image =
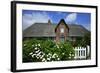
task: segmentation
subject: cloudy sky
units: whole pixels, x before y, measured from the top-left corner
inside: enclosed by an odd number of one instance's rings
[[[43,23],[47,23],[49,19],[50,19],[52,23],[57,23],[55,24],[60,23],[58,22],[62,19],[64,19],[66,23],[70,24],[74,24],[83,25],[86,29],[90,30],[91,18],[91,14],[89,13],[79,13],[75,12],[77,13],[69,12],[62,12],[48,11],[41,11],[27,10],[23,10],[22,13],[22,20],[23,30],[30,26],[31,25],[35,23],[42,22]]]

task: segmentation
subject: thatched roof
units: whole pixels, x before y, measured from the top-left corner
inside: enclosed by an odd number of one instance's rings
[[[58,24],[54,24],[48,25],[48,23],[36,23],[32,25],[23,31],[23,37],[55,37],[56,36],[55,33],[55,29],[57,25]],[[80,36],[80,37],[84,36],[85,33],[90,32],[81,25],[70,24],[69,26],[68,24],[69,30],[69,36],[72,37],[76,37]]]

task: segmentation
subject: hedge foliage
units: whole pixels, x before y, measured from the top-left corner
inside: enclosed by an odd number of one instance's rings
[[[70,42],[61,42],[58,44],[53,41],[49,39],[45,40],[39,40],[32,38],[28,39],[23,40],[23,62],[44,62],[57,61],[72,60],[73,60],[74,56],[74,50]]]

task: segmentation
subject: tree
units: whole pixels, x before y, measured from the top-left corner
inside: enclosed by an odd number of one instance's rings
[[[82,37],[77,37],[75,42],[73,42],[73,45],[74,47],[79,46],[86,47],[88,44],[90,47],[91,41],[91,35],[89,31],[88,33],[84,33],[86,34]]]
[[[86,47],[88,44],[90,47],[91,43],[91,33],[89,32],[90,33],[86,33],[83,38],[81,44],[82,46]]]

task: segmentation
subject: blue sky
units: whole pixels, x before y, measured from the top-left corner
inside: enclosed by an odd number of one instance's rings
[[[86,29],[90,30],[91,18],[91,14],[89,13],[85,13],[71,12],[65,12],[51,11],[41,11],[27,10],[23,10],[22,13],[22,21],[23,19],[22,24],[23,22],[22,26],[23,24],[23,29],[25,29],[31,25],[35,23],[42,22],[43,23],[47,23],[49,19],[50,19],[52,23],[57,23],[55,24],[60,23],[58,22],[62,19],[64,19],[66,23],[71,24],[75,24],[84,26]]]

